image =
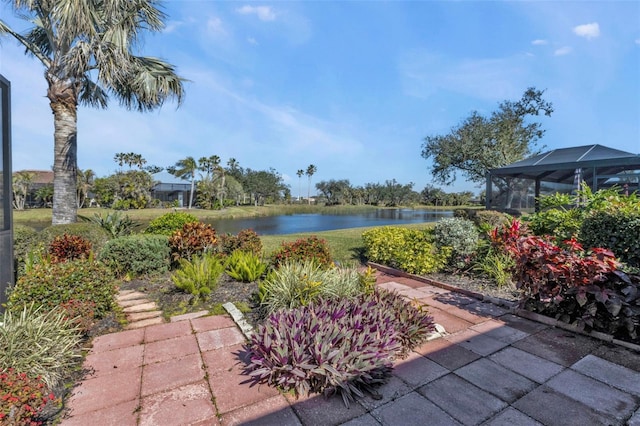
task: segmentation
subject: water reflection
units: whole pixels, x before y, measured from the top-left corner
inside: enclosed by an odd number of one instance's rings
[[[253,229],[260,235],[275,235],[308,232],[318,232],[339,229],[374,226],[397,225],[414,223],[435,222],[442,218],[452,216],[452,211],[439,211],[404,209],[379,209],[379,210],[356,214],[298,214],[240,219],[223,219],[208,221],[219,233],[228,233],[235,234],[244,229]]]

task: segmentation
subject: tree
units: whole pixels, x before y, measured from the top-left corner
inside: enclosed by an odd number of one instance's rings
[[[114,95],[124,107],[144,112],[159,108],[168,98],[176,98],[179,105],[183,96],[183,80],[177,76],[172,65],[153,57],[135,56],[133,49],[140,46],[143,30],[158,32],[163,28],[165,16],[158,8],[155,0],[123,1],[119,0],[87,1],[83,0],[54,1],[8,0],[16,15],[33,25],[23,36],[0,20],[0,34],[13,37],[45,67],[44,75],[48,85],[47,95],[54,118],[54,188],[52,224],[74,223],[77,218],[76,186],[77,162],[77,104],[106,108],[109,94]]]
[[[346,196],[348,196],[349,190],[351,186],[349,180],[345,179],[339,180],[330,179],[332,180],[319,182],[316,184],[316,188],[326,199],[326,204],[331,205],[344,204]]]
[[[311,202],[310,194],[311,184],[311,177],[316,173],[317,169],[315,165],[312,164],[307,167],[306,172],[305,172],[308,177],[308,203],[310,206]]]
[[[37,189],[35,193],[37,199],[41,201],[44,207],[50,206],[52,202],[53,196],[53,185],[49,183]]]
[[[546,115],[550,116],[553,111],[552,104],[541,99],[544,92],[529,87],[518,102],[503,101],[488,119],[475,111],[460,124],[445,135],[427,136],[422,146],[422,157],[433,160],[432,174],[437,184],[449,184],[454,181],[458,170],[471,182],[480,183],[484,182],[486,173],[489,169],[504,166],[536,153],[534,149],[537,142],[545,133],[538,122],[529,123],[525,120],[530,116]]]
[[[191,184],[189,200],[188,209],[191,209],[193,201],[194,194],[195,180],[195,172],[199,168],[198,164],[194,158],[189,156],[179,161],[173,166],[167,167],[167,171],[171,174],[181,179],[185,180],[189,180]]]
[[[77,197],[76,197],[78,205],[77,204],[78,209],[83,207],[89,192],[91,189],[95,177],[95,173],[90,169],[83,171],[78,168],[77,179]]]
[[[301,179],[305,172],[303,169],[299,169],[296,173],[299,178],[299,195],[298,200],[300,203],[301,197]]]
[[[20,171],[13,174],[12,181],[13,203],[14,208],[18,210],[24,210],[27,197],[29,193],[30,187],[34,180],[36,176],[35,172],[24,171]]]
[[[269,199],[275,201],[281,197],[282,192],[286,187],[280,174],[272,168],[267,171],[256,171],[249,169],[246,170],[245,177],[245,188],[252,194],[254,203],[255,206],[262,205]]]

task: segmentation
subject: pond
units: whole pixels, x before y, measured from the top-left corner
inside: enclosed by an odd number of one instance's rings
[[[320,213],[308,214],[297,214],[251,218],[231,219],[205,220],[220,234],[228,233],[235,234],[244,229],[252,229],[260,235],[276,235],[309,232],[316,232],[340,229],[375,226],[399,225],[416,223],[435,222],[444,217],[452,217],[453,211],[441,211],[418,209],[380,209],[370,212],[354,214],[324,214]]]

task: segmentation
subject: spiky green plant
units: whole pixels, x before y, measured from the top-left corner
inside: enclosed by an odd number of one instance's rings
[[[64,310],[60,308],[47,309],[42,306],[36,307],[32,304],[25,305],[21,311],[17,312],[6,310],[2,317],[2,325],[0,325],[0,371],[11,367],[17,371],[24,372],[33,377],[41,376],[43,381],[50,387],[56,386],[69,370],[74,367],[81,356],[80,352],[81,332],[76,328],[65,318],[66,314]]]
[[[254,282],[262,276],[266,270],[267,266],[259,257],[251,252],[247,252],[240,250],[235,250],[227,260],[227,267],[226,271],[229,276],[237,281],[246,282]]]
[[[171,278],[177,288],[193,295],[197,298],[206,298],[217,285],[220,277],[225,269],[225,264],[212,254],[206,253],[201,256],[194,256],[190,261],[183,259],[179,259],[179,269],[175,271]]]
[[[128,215],[118,211],[112,211],[103,216],[97,213],[95,213],[93,217],[89,218],[84,216],[78,215],[79,218],[85,221],[97,224],[109,234],[113,238],[115,238],[132,234],[135,229],[140,226],[140,223],[133,221]]]
[[[284,308],[294,308],[306,305],[321,296],[332,298],[339,298],[343,297],[352,298],[360,294],[364,289],[366,282],[356,269],[334,267],[327,269],[323,266],[313,261],[298,262],[290,261],[283,264],[277,269],[271,271],[259,286],[259,293],[263,307],[268,311],[272,313]]]

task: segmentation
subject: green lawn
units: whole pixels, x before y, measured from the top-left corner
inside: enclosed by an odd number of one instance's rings
[[[359,261],[359,254],[363,247],[363,242],[361,236],[364,231],[374,227],[361,227],[354,228],[317,232],[280,235],[261,236],[264,252],[269,254],[276,250],[283,241],[290,242],[302,238],[315,235],[326,240],[330,247],[334,260],[342,264],[348,264]],[[419,224],[394,225],[394,226],[403,227],[414,229],[426,229],[434,226],[434,223],[423,223]]]

